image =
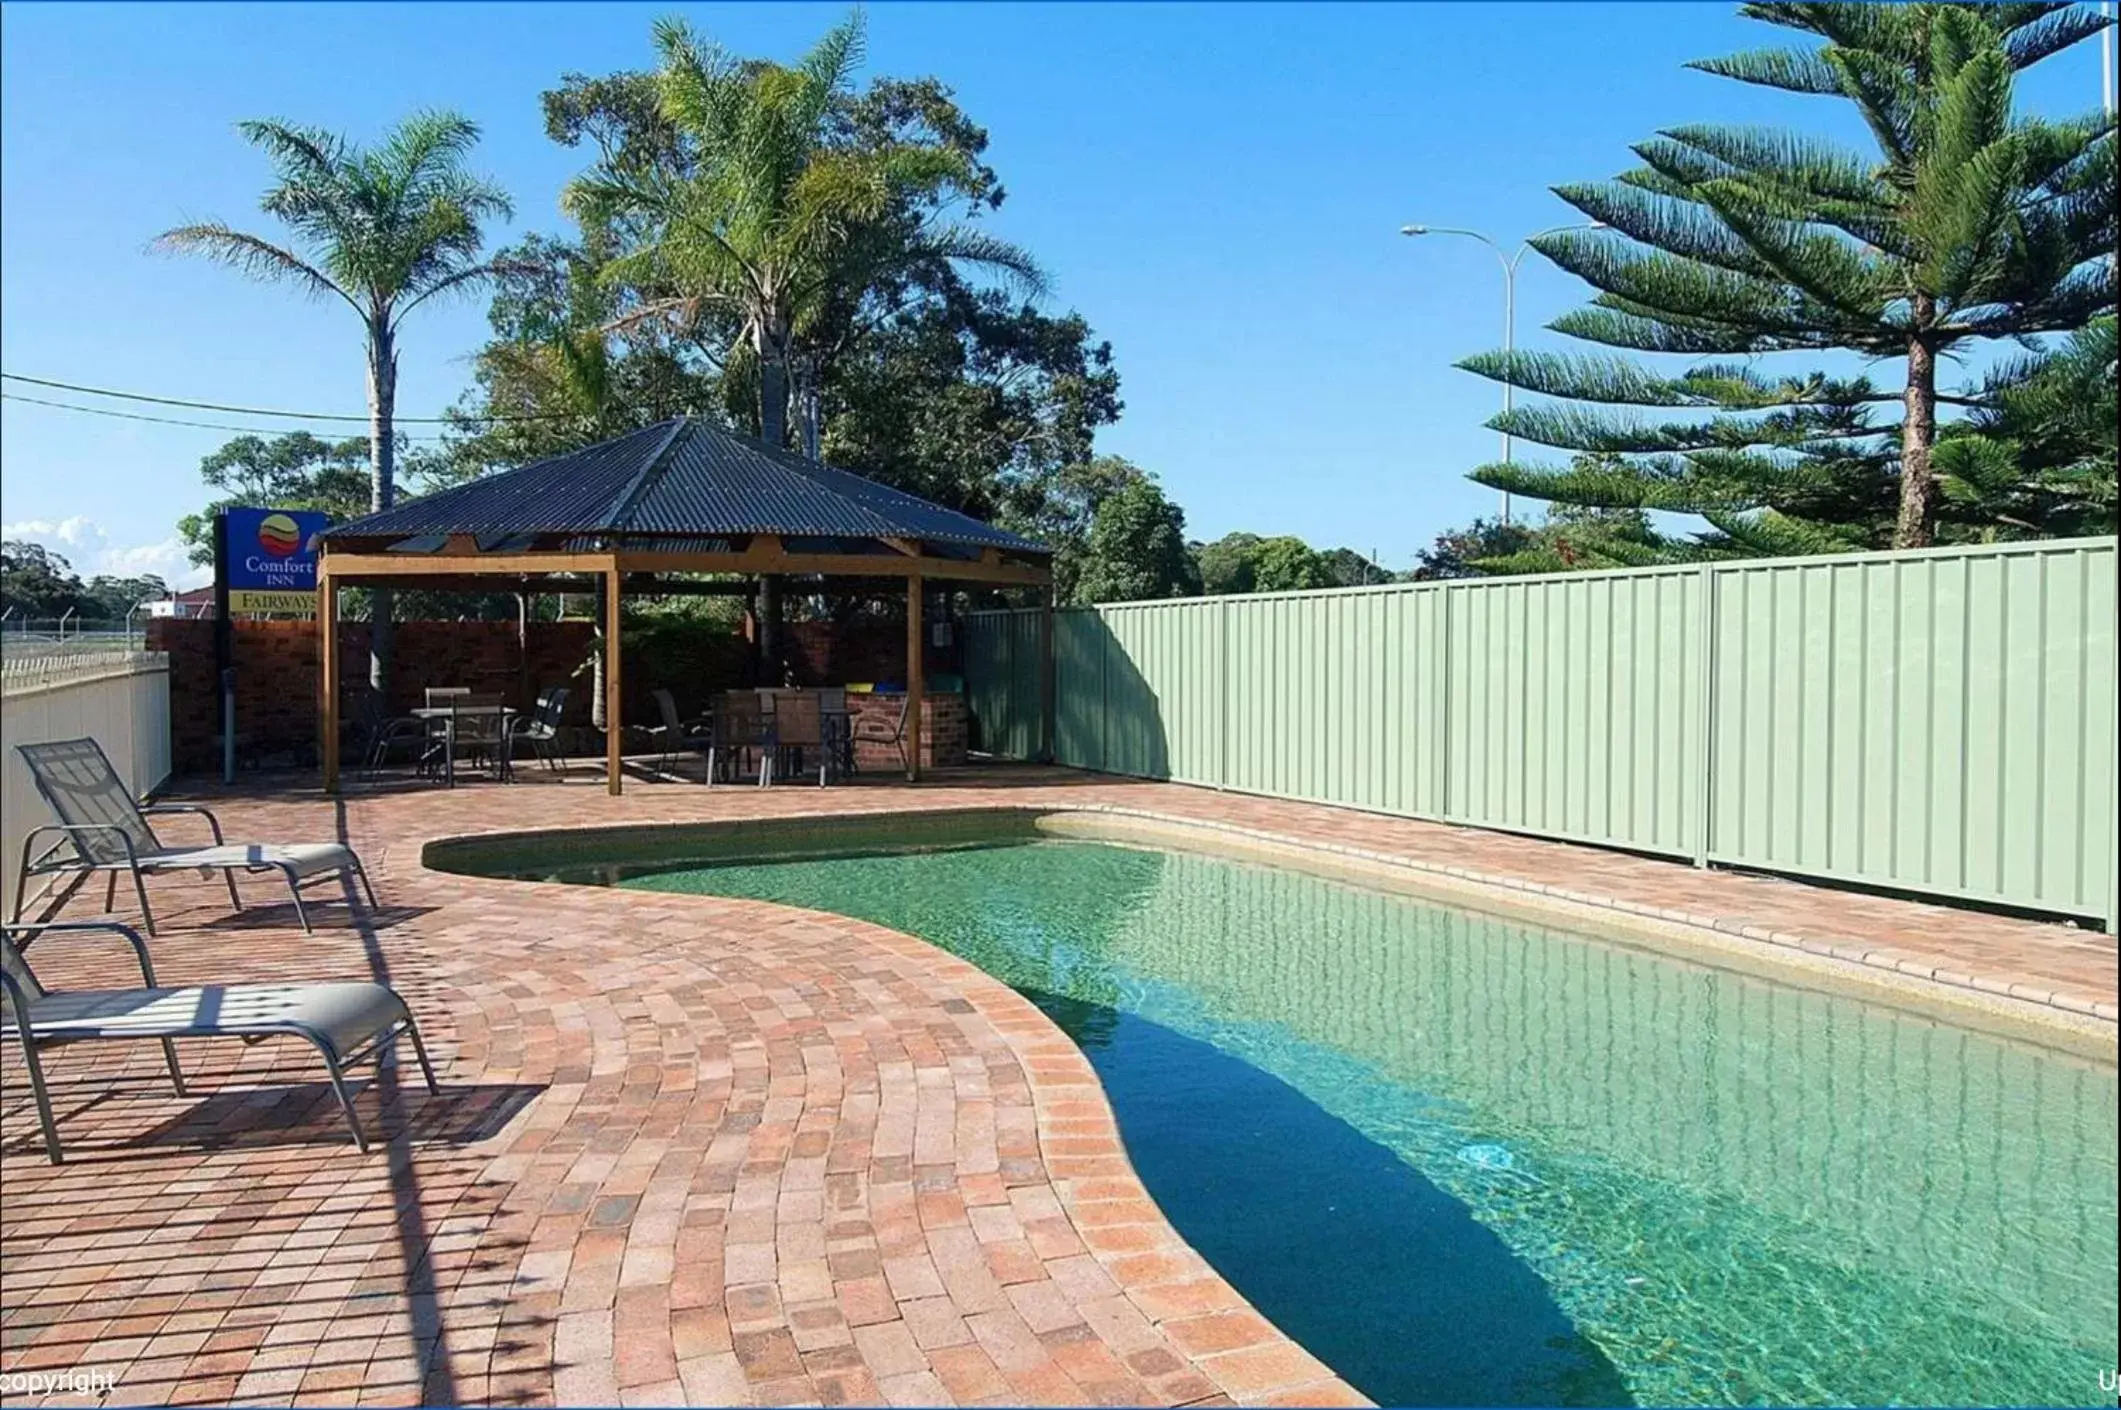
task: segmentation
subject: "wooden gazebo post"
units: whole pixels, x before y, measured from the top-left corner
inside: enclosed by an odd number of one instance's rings
[[[908,578],[906,706],[903,743],[906,750],[906,775],[909,782],[918,781],[920,769],[924,688],[923,610],[924,580],[919,571],[912,571]]]
[[[622,581],[618,557],[614,555],[606,572],[605,587],[604,661],[607,791],[613,796],[622,795],[623,693],[621,684],[623,667],[620,634]]]

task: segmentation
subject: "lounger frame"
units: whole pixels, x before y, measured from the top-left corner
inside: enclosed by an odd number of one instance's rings
[[[299,1021],[282,1019],[210,1024],[171,1024],[157,1031],[119,1034],[37,1033],[34,1014],[35,1001],[6,966],[0,966],[0,990],[4,990],[6,1015],[0,1038],[11,1028],[20,1039],[47,1154],[53,1165],[64,1160],[39,1051],[77,1042],[157,1040],[161,1045],[171,1082],[179,1097],[188,1095],[172,1039],[199,1037],[233,1037],[250,1044],[274,1037],[295,1037],[311,1043],[322,1057],[333,1093],[362,1154],[370,1147],[346,1083],[347,1072],[372,1058],[380,1065],[400,1035],[409,1039],[429,1092],[440,1091],[433,1067],[408,1006],[402,1019],[390,1022],[343,1053],[329,1034]],[[158,988],[145,939],[129,926],[117,922],[91,921],[7,925],[0,928],[0,939],[19,956],[26,971],[28,946],[36,936],[56,932],[107,931],[122,935],[135,951],[146,989]]]

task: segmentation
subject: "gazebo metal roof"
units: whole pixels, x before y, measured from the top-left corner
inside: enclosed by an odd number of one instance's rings
[[[902,540],[1048,558],[1047,547],[912,495],[736,434],[695,418],[681,416],[612,440],[427,495],[334,528],[324,536],[332,547],[352,547],[355,542],[471,535],[482,551],[528,546],[552,537],[616,547],[676,546],[670,541],[724,539],[770,534],[820,540]],[[824,552],[860,552],[855,545],[839,542],[818,545]]]

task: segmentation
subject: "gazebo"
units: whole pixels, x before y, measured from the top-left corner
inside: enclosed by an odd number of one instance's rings
[[[684,415],[612,440],[417,498],[331,529],[321,537],[318,576],[324,786],[338,789],[340,692],[336,587],[420,586],[443,591],[594,592],[603,600],[608,790],[621,793],[623,706],[619,627],[624,595],[656,592],[659,574],[722,574],[773,579],[902,579],[907,603],[907,729],[915,732],[908,778],[918,777],[923,689],[923,594],[927,583],[1042,588],[1050,633],[1050,549],[947,508]]]

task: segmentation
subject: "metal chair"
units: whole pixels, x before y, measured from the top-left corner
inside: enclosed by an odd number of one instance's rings
[[[360,1152],[369,1146],[345,1080],[346,1070],[372,1058],[380,1063],[399,1036],[408,1037],[430,1093],[440,1092],[435,1074],[408,1006],[396,992],[379,983],[250,984],[158,988],[146,944],[132,928],[112,921],[0,926],[0,1012],[21,1043],[48,1158],[55,1165],[64,1159],[43,1071],[40,1050],[61,1044],[92,1040],[158,1040],[177,1096],[188,1096],[172,1039],[232,1036],[251,1043],[275,1036],[293,1036],[313,1044],[325,1062],[328,1080]],[[68,991],[47,989],[30,969],[25,953],[35,938],[52,932],[115,932],[128,940],[138,962],[145,988]]]
[[[909,747],[908,715],[911,701],[911,695],[902,695],[895,720],[888,720],[879,713],[865,713],[854,720],[852,735],[853,741],[891,744],[896,746],[906,769],[910,772],[912,768],[912,757]]]
[[[711,724],[707,758],[707,781],[710,785],[727,771],[732,781],[745,751],[756,750],[760,759],[758,781],[762,787],[771,781],[771,752],[766,722],[757,694],[751,691],[734,691],[723,695],[718,702]]]
[[[484,765],[490,768],[498,781],[507,782],[512,776],[510,726],[501,692],[466,691],[450,701],[454,756],[460,760],[468,754],[474,767]]]
[[[558,744],[560,723],[570,691],[568,687],[547,687],[539,693],[529,717],[510,729],[510,754],[517,739],[529,741],[534,753],[550,770],[559,771],[562,767]]]
[[[826,743],[820,703],[815,693],[804,691],[785,691],[776,698],[771,728],[771,746],[769,753],[776,769],[786,765],[791,772],[802,767],[806,749],[815,761],[819,787],[825,786],[832,757]]]
[[[363,775],[372,776],[386,764],[391,750],[397,745],[407,743],[423,748],[428,734],[428,722],[413,716],[390,716],[385,698],[371,686],[363,685],[349,692],[351,728],[355,739],[354,754]]]
[[[119,873],[130,874],[149,935],[157,933],[143,880],[150,873],[221,870],[236,911],[244,908],[234,880],[236,871],[281,873],[289,886],[303,931],[311,931],[301,887],[319,876],[358,877],[373,909],[378,903],[358,855],[342,843],[245,844],[225,842],[217,817],[199,805],[165,804],[143,808],[118,777],[97,741],[86,738],[16,746],[37,788],[59,821],[32,829],[23,840],[12,921],[20,921],[31,876],[108,873],[105,910],[113,909]],[[204,816],[213,837],[212,846],[173,847],[161,842],[148,819],[181,813]],[[54,838],[43,852],[32,855],[39,838]]]
[[[658,770],[667,772],[678,753],[695,750],[701,753],[704,767],[709,775],[712,771],[711,750],[712,738],[711,721],[703,716],[688,720],[682,718],[672,693],[666,688],[655,688],[650,692],[659,713],[660,723],[646,728],[659,747]]]
[[[429,777],[441,777],[452,758],[450,733],[452,722],[449,718],[432,716],[425,719],[426,745],[418,762],[419,773]],[[423,705],[430,710],[446,709],[471,692],[469,687],[430,687],[423,690]]]
[[[837,771],[842,778],[851,777],[855,771],[851,726],[846,689],[842,687],[828,687],[817,691],[826,749],[830,751]]]

